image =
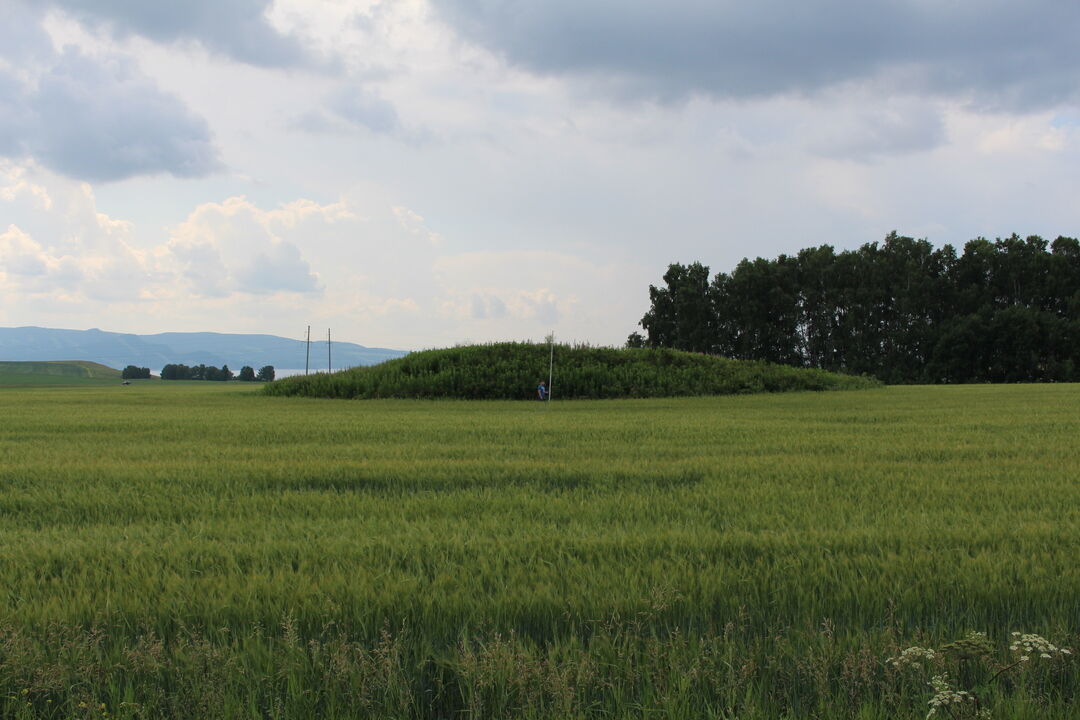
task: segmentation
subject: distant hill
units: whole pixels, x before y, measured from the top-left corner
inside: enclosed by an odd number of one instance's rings
[[[0,360],[0,386],[23,385],[80,384],[87,382],[115,382],[121,379],[120,371],[95,362],[73,361],[6,362]]]
[[[228,366],[235,371],[246,364],[256,368],[271,364],[276,368],[302,368],[305,364],[305,345],[304,341],[263,334],[169,333],[142,335],[109,332],[96,329],[82,331],[29,327],[0,328],[0,361],[68,361],[74,358],[116,368],[134,365],[158,372],[166,364]],[[358,344],[333,341],[331,349],[334,368],[369,365],[404,356],[406,351],[366,347]],[[327,347],[324,341],[311,343],[311,368],[326,369]]]

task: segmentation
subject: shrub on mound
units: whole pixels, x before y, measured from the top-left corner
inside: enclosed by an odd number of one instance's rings
[[[864,377],[846,376],[815,369],[803,369],[754,361],[743,361],[666,349],[616,349],[555,345],[554,398],[611,398],[688,396],[808,390],[856,389],[879,386],[879,381]],[[418,352],[373,366],[361,367],[335,373],[288,377],[265,386],[264,392],[271,395],[340,398],[445,398],[468,399],[533,399],[538,381],[548,379],[549,346],[524,343],[496,343]]]

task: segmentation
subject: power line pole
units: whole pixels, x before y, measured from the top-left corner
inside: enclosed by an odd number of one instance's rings
[[[331,350],[331,343],[330,328],[328,328],[327,335],[327,340],[328,348],[327,346],[328,356],[328,373],[332,373]]]
[[[305,375],[307,375],[309,371],[310,355],[310,326],[311,325],[307,326],[306,343],[305,371]]]

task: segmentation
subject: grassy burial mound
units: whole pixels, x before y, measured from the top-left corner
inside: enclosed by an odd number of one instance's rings
[[[120,381],[122,372],[95,362],[83,361],[53,361],[19,362],[0,361],[0,385],[55,385],[78,384],[101,384],[105,382]]]
[[[616,349],[559,345],[555,346],[552,397],[561,399],[695,396],[806,390],[856,389],[878,386],[877,380],[753,361],[743,361],[666,349]],[[550,355],[549,346],[524,343],[497,343],[418,352],[374,366],[360,367],[336,373],[289,377],[268,385],[265,390],[269,395],[350,398],[532,399],[539,380],[547,381]]]

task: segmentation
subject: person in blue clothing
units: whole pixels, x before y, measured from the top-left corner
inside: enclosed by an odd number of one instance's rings
[[[537,386],[537,400],[543,401],[547,400],[548,395],[548,391],[545,383],[542,379]]]

